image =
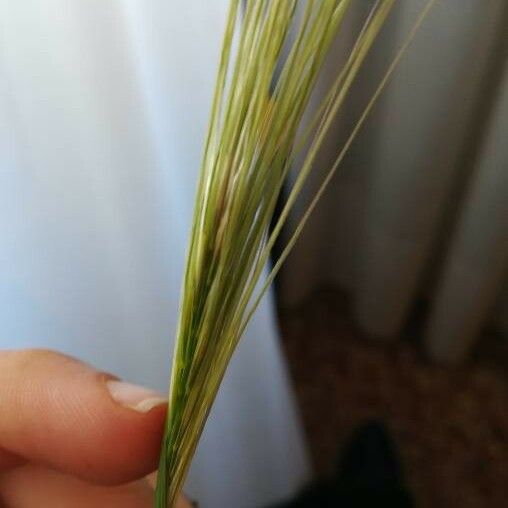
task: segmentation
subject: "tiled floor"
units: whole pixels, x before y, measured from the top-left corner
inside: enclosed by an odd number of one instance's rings
[[[316,469],[321,475],[329,469],[338,455],[341,446],[355,425],[369,418],[382,419],[390,430],[398,446],[417,505],[426,508],[508,507],[508,371],[482,356],[468,366],[453,369],[429,364],[408,341],[384,347],[365,341],[346,317],[344,299],[339,293],[329,290],[317,294],[299,309],[281,312],[281,329]]]

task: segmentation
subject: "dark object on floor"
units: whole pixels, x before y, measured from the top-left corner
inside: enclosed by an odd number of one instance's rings
[[[479,343],[474,360],[456,368],[424,361],[418,347],[419,335],[410,325],[400,340],[382,344],[376,340],[368,340],[353,323],[347,295],[330,286],[317,292],[303,304],[292,310],[280,311],[283,341],[315,470],[319,478],[328,478],[335,468],[337,447],[346,443],[354,429],[367,420],[383,421],[388,429],[403,463],[406,480],[419,508],[508,508],[508,341],[489,333]]]
[[[383,424],[375,422],[370,422],[363,425],[355,431],[348,446],[345,450],[334,477],[328,480],[311,486],[294,500],[273,508],[371,508],[375,506],[386,506],[392,508],[409,508],[413,506],[410,494],[405,486],[401,469],[393,443],[389,437]]]

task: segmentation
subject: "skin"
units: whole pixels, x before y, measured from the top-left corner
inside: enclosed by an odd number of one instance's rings
[[[87,508],[91,507],[126,508],[147,508],[153,506],[153,481],[145,477],[156,468],[166,408],[163,404],[144,414],[118,404],[110,396],[104,383],[113,376],[98,372],[91,367],[75,359],[50,351],[40,350],[0,351],[0,507],[17,508]],[[191,508],[189,502],[181,497],[177,508]]]

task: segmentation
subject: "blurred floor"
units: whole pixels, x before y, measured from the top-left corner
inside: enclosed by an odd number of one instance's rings
[[[364,339],[347,317],[347,304],[342,294],[331,288],[317,293],[298,309],[280,312],[281,330],[316,470],[319,475],[326,474],[336,461],[338,453],[355,426],[370,418],[383,419],[395,439],[418,507],[428,508],[455,507],[506,507],[508,498],[508,407],[507,346],[495,338],[485,339],[470,364],[457,368],[433,365],[425,361],[416,344],[416,333],[409,332],[407,338],[385,348]]]

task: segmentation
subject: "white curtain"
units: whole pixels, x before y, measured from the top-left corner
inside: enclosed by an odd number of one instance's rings
[[[508,5],[505,0],[440,0],[428,18],[379,104],[344,162],[341,175],[336,178],[296,248],[281,278],[281,301],[288,306],[298,303],[318,285],[334,283],[350,291],[355,319],[368,335],[384,340],[398,337],[420,296],[431,302],[423,332],[426,351],[435,360],[454,362],[464,359],[485,326],[493,326],[508,336],[508,297],[508,252]],[[319,181],[366,102],[397,49],[401,44],[426,0],[405,0],[398,3],[356,86],[348,105],[330,138],[316,169],[315,182]],[[352,15],[348,33],[337,44],[327,74],[333,77],[358,24]],[[372,2],[358,2],[355,14],[359,17],[366,12]],[[331,81],[325,77],[321,88]],[[308,189],[307,201],[315,186]],[[297,209],[292,223],[300,216]]]
[[[47,346],[70,353],[132,381],[166,390],[185,252],[195,186],[228,1],[138,0],[0,0],[0,348]],[[294,492],[308,476],[307,459],[284,364],[279,349],[271,298],[265,299],[233,361],[204,434],[188,483],[188,492],[208,508],[259,507]]]

